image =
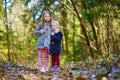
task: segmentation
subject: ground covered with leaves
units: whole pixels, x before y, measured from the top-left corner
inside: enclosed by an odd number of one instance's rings
[[[62,67],[58,70],[57,71],[49,70],[48,72],[42,73],[36,68],[29,67],[24,65],[17,64],[10,62],[6,62],[0,61],[0,80],[120,80],[120,57],[116,57],[118,58],[114,58],[111,60],[106,61],[104,60],[96,60],[95,62],[89,61],[81,61],[77,63],[71,62],[67,65],[63,67]]]

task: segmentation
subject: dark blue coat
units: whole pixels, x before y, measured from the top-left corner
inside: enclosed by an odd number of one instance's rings
[[[55,35],[51,35],[51,39],[50,48],[50,53],[53,54],[60,54],[61,52],[61,44],[62,36],[62,32],[60,30],[59,32],[54,34]]]

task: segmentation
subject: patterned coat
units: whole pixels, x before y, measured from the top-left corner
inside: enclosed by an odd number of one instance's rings
[[[35,32],[34,30],[35,35],[39,36],[38,37],[37,42],[37,48],[45,48],[45,47],[49,48],[50,44],[50,38],[52,30],[50,26],[50,24],[45,24],[42,29],[42,26],[41,28],[40,22],[36,27]],[[46,33],[42,34],[44,33],[41,33],[41,30],[44,29],[46,30]]]

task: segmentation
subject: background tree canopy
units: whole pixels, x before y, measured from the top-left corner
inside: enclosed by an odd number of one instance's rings
[[[111,58],[113,54],[120,54],[120,1],[118,0],[1,0],[0,3],[0,56],[0,60],[6,61],[10,61],[20,63],[31,64],[36,65],[37,63],[37,56],[36,41],[37,37],[34,34],[34,30],[36,26],[40,21],[42,12],[45,10],[49,10],[52,14],[52,16],[54,20],[58,20],[60,23],[60,27],[63,33],[62,48],[61,60],[61,64],[64,65],[71,61],[78,62],[84,60],[95,60],[102,59],[106,60]]]

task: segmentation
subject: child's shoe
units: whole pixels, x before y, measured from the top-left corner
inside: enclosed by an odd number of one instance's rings
[[[51,70],[54,70],[55,68],[55,66],[53,66],[52,65]]]
[[[46,72],[44,68],[44,67],[39,70],[42,72]]]
[[[61,67],[55,66],[54,65],[54,70],[59,70],[60,68]]]
[[[47,69],[44,71],[49,72],[49,70]]]

